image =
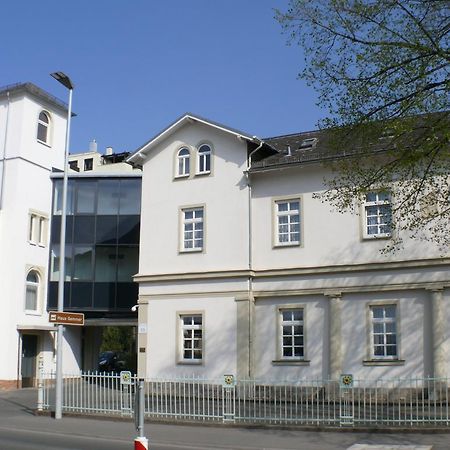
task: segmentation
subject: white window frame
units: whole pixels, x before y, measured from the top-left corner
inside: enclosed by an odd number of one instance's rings
[[[370,343],[371,359],[376,360],[399,360],[399,344],[398,340],[399,336],[398,327],[398,305],[395,303],[388,303],[386,304],[373,304],[369,305],[370,323],[371,330],[370,333]],[[386,308],[394,308],[394,317],[386,317]],[[374,318],[374,310],[376,309],[382,310],[382,317],[378,318]],[[395,355],[387,355],[387,347],[395,347]],[[387,343],[387,336],[395,336],[395,344]],[[375,348],[377,347],[383,348],[383,355],[376,354]],[[382,342],[376,342],[378,336],[382,336]],[[382,330],[376,330],[376,326]],[[393,325],[393,331],[392,328],[392,323]]]
[[[32,267],[26,272],[25,283],[25,290],[24,309],[27,314],[40,315],[41,301],[42,279],[40,272],[36,268]],[[36,298],[36,305],[35,309],[31,309],[27,307],[27,302],[28,292],[29,288],[33,288]],[[37,282],[33,282],[28,280],[29,274],[36,274]]]
[[[191,153],[189,147],[184,146],[177,150],[176,155],[176,168],[175,172],[176,174],[176,178],[185,178],[190,176],[191,165],[190,160],[191,162]],[[179,154],[184,151],[188,153],[183,155]]]
[[[48,218],[44,215],[34,211],[29,212],[28,238],[28,242],[32,245],[37,245],[44,248],[47,244],[48,224]]]
[[[289,198],[275,199],[273,202],[273,239],[275,247],[283,247],[298,246],[302,245],[302,202],[300,197],[293,197]],[[279,206],[285,204],[286,204],[288,209],[285,211],[280,211]],[[287,242],[280,239],[281,235],[287,235]],[[291,209],[293,203],[298,203],[298,209]],[[280,232],[280,227],[287,227],[287,231]],[[280,223],[280,219],[287,220],[287,223]],[[296,216],[298,216],[298,222],[292,219]],[[295,225],[298,225],[298,231],[294,230]],[[298,234],[298,240],[295,239],[295,234]]]
[[[48,146],[50,146],[50,142],[51,122],[51,116],[49,112],[44,110],[41,110],[38,115],[37,128],[36,137],[37,141]],[[39,132],[42,126],[43,127],[45,128],[45,140],[39,138]],[[47,122],[43,121],[41,117],[42,114],[46,116],[47,120]]]
[[[205,175],[211,173],[212,153],[212,146],[206,143],[202,143],[198,148],[197,155],[197,170],[196,175]],[[202,152],[202,148],[207,148],[208,150]],[[209,170],[207,167],[209,164]]]
[[[204,358],[204,314],[201,312],[184,312],[180,313],[177,313],[178,318],[179,346],[179,350],[178,363],[198,365],[199,364],[203,364]],[[193,323],[197,321],[200,317],[200,323]],[[186,321],[190,321],[192,323],[186,323]],[[201,357],[194,357],[199,355]]]
[[[364,239],[389,238],[392,236],[392,218],[391,197],[390,193],[383,191],[374,191],[368,193],[364,196],[363,209],[363,235]],[[388,223],[385,219],[386,215],[382,213],[382,208],[387,206],[389,207],[390,216],[390,220]],[[376,233],[369,233],[368,227],[376,229]],[[369,214],[369,211],[374,209],[376,210],[376,214]],[[383,230],[382,227],[388,227],[390,231]],[[375,199],[368,199],[369,196],[375,196]],[[377,223],[369,223],[369,221],[374,221]],[[384,195],[387,198],[379,198]]]
[[[186,207],[181,208],[181,217],[180,250],[182,252],[203,252],[205,245],[205,207],[201,205],[198,206]],[[197,241],[201,241],[201,246],[196,246]],[[192,217],[186,217],[188,213],[192,213]],[[193,247],[186,245],[191,242]],[[201,232],[201,238],[197,237]],[[198,214],[201,210],[201,216]]]
[[[305,321],[305,308],[302,306],[297,306],[281,307],[277,308],[278,324],[278,359],[281,361],[306,361],[306,344]],[[299,325],[302,329],[301,334],[295,334],[295,330],[292,328]],[[288,334],[284,334],[284,326],[291,327],[292,333]],[[302,355],[295,355],[295,347],[300,347]],[[292,352],[292,355],[285,355],[284,353],[285,349],[291,348]],[[284,313],[290,314],[292,318],[286,319],[284,318]],[[294,313],[301,313],[301,318],[295,318]],[[284,339],[291,339],[291,343],[289,345]],[[299,341],[295,342],[295,337],[299,338]]]

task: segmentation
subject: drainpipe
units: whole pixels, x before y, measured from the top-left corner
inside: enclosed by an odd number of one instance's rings
[[[249,155],[247,159],[247,167],[245,173],[247,181],[248,193],[248,270],[251,272],[253,268],[252,249],[252,202],[251,204],[252,196],[252,189],[249,172],[251,168],[252,160],[252,156],[264,146],[264,141],[260,140],[254,135],[253,140],[259,143],[258,147],[253,150]],[[249,303],[248,301],[249,309],[248,319],[249,321],[249,347],[248,358],[249,378],[253,379],[253,365],[252,360],[253,348],[253,309],[254,305],[253,290],[253,276],[250,274],[248,278],[248,293]]]
[[[5,131],[3,145],[3,153],[1,158],[2,162],[1,180],[0,193],[0,212],[3,208],[4,188],[5,184],[6,158],[6,147],[7,143],[8,125],[9,121],[10,103],[10,94],[8,90],[7,95],[7,110],[5,126]]]

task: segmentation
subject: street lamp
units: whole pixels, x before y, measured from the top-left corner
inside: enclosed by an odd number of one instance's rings
[[[49,74],[69,90],[69,99],[67,117],[64,162],[64,171],[62,197],[61,226],[60,235],[60,258],[57,311],[61,313],[64,309],[64,292],[65,270],[65,242],[67,198],[68,172],[68,162],[71,118],[73,84],[68,76],[62,72],[56,72]],[[57,342],[56,365],[56,378],[55,401],[55,419],[62,419],[62,356],[63,334],[64,328],[60,323],[57,327]]]

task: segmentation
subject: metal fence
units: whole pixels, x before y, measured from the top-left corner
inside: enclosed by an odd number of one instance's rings
[[[446,427],[450,425],[448,379],[415,378],[364,380],[352,380],[351,385],[343,385],[341,381],[327,380],[300,380],[296,382],[273,382],[250,380],[239,380],[228,384],[222,380],[208,380],[194,377],[179,379],[151,379],[145,381],[145,414],[148,418],[185,421],[234,422],[233,423],[357,427]],[[89,372],[64,377],[63,388],[63,412],[96,413],[130,416],[133,412],[136,378],[132,377],[123,382],[119,374],[104,374]],[[43,374],[40,383],[38,409],[48,410],[53,408],[54,374]]]

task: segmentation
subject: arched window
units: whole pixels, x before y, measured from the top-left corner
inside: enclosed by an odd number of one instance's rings
[[[186,148],[182,148],[178,151],[177,158],[178,167],[177,172],[177,176],[189,176],[190,170],[190,153],[188,149]]]
[[[28,274],[26,280],[26,290],[25,309],[31,311],[37,311],[38,307],[39,286],[40,282],[39,275],[35,270],[31,270]]]
[[[38,122],[37,136],[37,140],[46,144],[50,143],[49,142],[50,117],[48,113],[41,111],[39,115]]]
[[[198,174],[209,173],[211,169],[211,149],[209,145],[205,144],[201,145],[198,151]]]

